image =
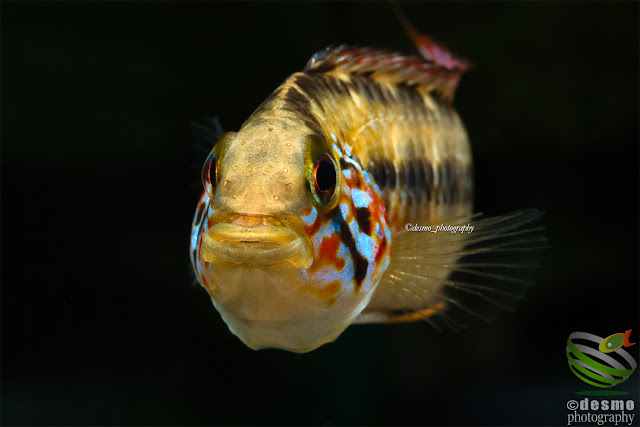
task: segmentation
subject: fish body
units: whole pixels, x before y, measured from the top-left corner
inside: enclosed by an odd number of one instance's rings
[[[472,215],[473,187],[471,151],[466,131],[452,104],[454,90],[467,65],[427,38],[424,57],[407,56],[384,50],[343,46],[318,51],[303,70],[290,76],[258,107],[237,132],[229,132],[217,141],[203,168],[204,190],[193,220],[190,257],[198,281],[210,294],[212,301],[231,331],[252,349],[273,347],[304,353],[336,339],[351,323],[410,321],[427,318],[456,303],[442,291],[447,285],[464,289],[466,285],[448,281],[473,233],[417,233],[408,231],[407,224],[441,224],[453,219],[461,223],[480,219]],[[520,226],[521,214],[487,223],[486,232],[477,234],[483,241]],[[483,295],[487,290],[471,282],[465,289]]]

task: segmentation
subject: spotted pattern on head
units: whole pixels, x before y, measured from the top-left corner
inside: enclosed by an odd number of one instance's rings
[[[202,286],[209,291],[218,285],[211,280],[210,267],[210,263],[203,260],[201,254],[203,240],[203,236],[213,224],[211,218],[216,212],[212,206],[207,191],[204,191],[202,194],[198,204],[192,225],[192,231],[190,241],[190,259],[197,278]]]
[[[201,278],[202,272],[199,272],[198,265],[200,258],[200,250],[202,243],[202,235],[205,222],[204,219],[209,207],[209,198],[207,192],[204,191],[198,203],[191,230],[190,249],[190,258],[194,271],[198,273]]]
[[[304,212],[302,219],[305,224],[304,231],[312,240],[315,251],[312,265],[307,270],[308,275],[314,275],[321,271],[347,272],[338,276],[342,282],[341,289],[352,289],[353,294],[358,294],[362,289],[368,290],[377,283],[377,280],[384,271],[389,262],[390,234],[385,214],[385,208],[380,196],[380,191],[372,177],[362,168],[356,160],[346,154],[351,152],[351,147],[344,140],[344,136],[341,132],[339,136],[330,135],[335,142],[332,146],[333,153],[338,160],[343,183],[338,204],[327,212],[312,206]]]
[[[338,160],[343,183],[338,204],[327,212],[311,204],[301,215],[304,233],[311,239],[314,251],[313,264],[303,272],[307,283],[316,283],[316,289],[326,289],[322,295],[333,289],[332,298],[348,290],[355,294],[375,286],[389,263],[390,243],[391,236],[379,188],[367,171],[362,169],[356,160],[346,155],[351,149],[344,141],[342,132],[339,136],[331,135],[335,142],[332,146],[333,154]],[[200,199],[192,225],[191,246],[190,255],[192,264],[202,285],[209,290],[217,285],[206,278],[211,276],[208,272],[210,263],[203,261],[201,257],[202,237],[214,224],[212,218],[215,213],[206,190]],[[341,286],[328,286],[332,283],[339,283]]]

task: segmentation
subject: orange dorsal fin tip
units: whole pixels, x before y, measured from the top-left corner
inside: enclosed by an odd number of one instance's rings
[[[470,65],[466,60],[456,57],[443,45],[436,42],[429,37],[418,33],[413,40],[418,50],[423,57],[448,70],[454,72],[463,73],[469,70]]]
[[[465,62],[454,57],[438,44],[428,39],[430,44],[425,44],[425,48],[430,57],[407,56],[384,49],[355,47],[343,45],[324,49],[314,54],[305,67],[304,72],[312,74],[334,74],[367,75],[374,79],[391,83],[422,86],[429,92],[440,94],[441,98],[450,102],[463,72],[466,68]]]
[[[448,70],[463,73],[467,71],[471,68],[471,64],[465,60],[455,56],[443,45],[437,42],[431,38],[423,34],[419,33],[400,8],[394,1],[390,1],[392,7],[395,13],[397,18],[410,39],[411,39],[422,56],[427,60]]]

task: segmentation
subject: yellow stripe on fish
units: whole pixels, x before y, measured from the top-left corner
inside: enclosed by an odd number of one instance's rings
[[[534,241],[539,228],[524,228],[540,216],[532,210],[496,219],[485,219],[472,215],[472,159],[466,131],[452,104],[453,92],[467,64],[424,36],[417,41],[424,57],[406,56],[384,50],[343,46],[326,49],[313,56],[303,71],[292,75],[263,102],[237,132],[229,132],[216,142],[203,168],[204,191],[194,217],[191,240],[191,260],[198,279],[231,331],[252,349],[274,347],[296,352],[307,352],[336,339],[351,323],[415,321],[441,314],[447,319],[446,307],[466,307],[446,292],[450,288],[501,306],[503,298],[518,298],[520,294],[503,287],[456,279],[452,273],[469,275],[475,278],[513,282],[509,277],[481,270],[512,265],[498,262],[461,263],[462,256],[501,251]],[[422,233],[407,231],[406,223],[437,227],[453,220],[458,224],[476,224],[474,233]]]

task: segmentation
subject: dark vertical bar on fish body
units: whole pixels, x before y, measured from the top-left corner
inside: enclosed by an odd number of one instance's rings
[[[342,135],[351,146],[353,155],[370,174],[380,188],[387,213],[394,212],[396,222],[409,218],[416,223],[469,213],[471,209],[471,155],[465,130],[457,114],[451,105],[452,94],[442,82],[442,70],[416,59],[373,50],[339,47],[321,52],[312,59],[303,72],[294,74],[253,115],[259,116],[260,109],[269,109],[276,105],[291,115],[297,114],[301,122],[314,133],[321,135]],[[376,66],[376,54],[381,60]]]

